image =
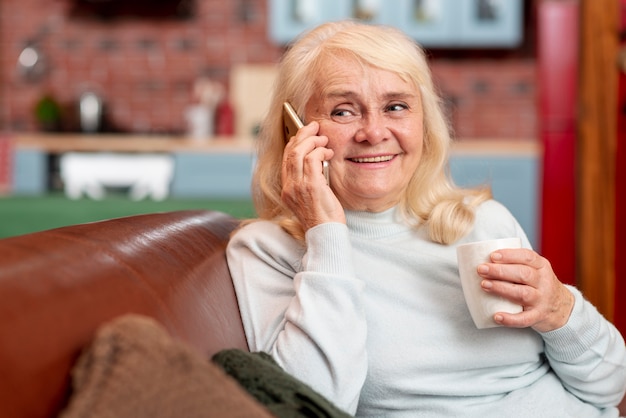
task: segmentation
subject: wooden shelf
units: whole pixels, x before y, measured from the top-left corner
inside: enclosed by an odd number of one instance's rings
[[[15,145],[18,149],[35,149],[52,153],[75,152],[195,152],[218,153],[255,153],[254,138],[230,137],[215,137],[204,139],[197,139],[181,136],[131,135],[107,134],[54,134],[32,133],[19,133],[14,135]],[[504,140],[494,139],[462,139],[453,141],[452,150],[452,155],[501,156],[513,155],[526,156],[538,156],[542,151],[540,143],[533,139]]]
[[[16,149],[35,149],[52,153],[75,152],[183,152],[187,151],[194,152],[223,153],[250,153],[254,151],[254,140],[250,138],[216,137],[204,139],[198,139],[186,137],[146,135],[91,134],[53,134],[31,133],[14,134]]]

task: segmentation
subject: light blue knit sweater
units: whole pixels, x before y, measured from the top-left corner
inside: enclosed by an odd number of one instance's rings
[[[464,300],[456,262],[456,245],[466,242],[520,235],[525,247],[530,246],[524,232],[509,212],[495,201],[488,201],[479,208],[472,233],[454,245],[446,246],[430,242],[423,229],[412,228],[400,220],[395,209],[377,214],[358,212],[347,212],[347,225],[332,223],[320,225],[306,232],[306,248],[273,223],[264,221],[252,223],[240,230],[230,242],[227,252],[250,350],[269,352],[283,368],[312,387],[349,412],[358,416],[387,417],[585,417],[618,417],[616,406],[626,389],[626,350],[621,336],[576,289],[570,288],[577,301],[567,326],[549,333],[539,334],[530,329],[495,328],[479,330],[474,326]]]

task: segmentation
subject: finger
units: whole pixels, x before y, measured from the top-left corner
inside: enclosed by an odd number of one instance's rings
[[[493,263],[508,264],[521,264],[536,268],[542,268],[549,264],[547,260],[531,249],[523,248],[517,248],[513,249],[502,249],[494,251],[490,254],[490,258]]]
[[[308,141],[307,144],[297,148],[286,149],[283,157],[282,168],[283,182],[289,181],[302,182],[307,181],[307,179],[318,179],[322,169],[323,161],[331,159],[334,154],[332,150],[322,146],[313,146],[317,143],[322,144],[327,142],[327,137],[309,137],[312,138],[320,138],[322,141]]]
[[[521,264],[507,264],[485,263],[478,266],[477,273],[482,277],[486,279],[494,280],[533,286],[537,286],[537,269]]]
[[[314,121],[299,130],[295,136],[291,138],[285,146],[283,153],[282,169],[283,179],[287,177],[300,180],[303,172],[303,160],[306,155],[318,147],[328,144],[328,138],[324,136],[315,136],[319,130],[319,123]]]
[[[528,307],[536,304],[539,297],[539,293],[537,289],[530,286],[499,280],[483,280],[481,283],[481,287],[485,292],[499,296],[519,305]]]
[[[319,152],[315,150],[322,149],[321,154],[318,158],[320,162],[333,156],[331,149],[324,148],[328,142],[328,138],[325,136],[310,136],[302,140],[295,140],[287,145],[284,150],[283,157],[283,169],[287,169],[287,174],[294,174],[301,175],[303,172],[303,166],[306,159],[311,157],[311,153],[316,152],[312,155],[317,157]]]
[[[289,141],[287,142],[286,147],[292,147],[304,141],[308,138],[313,137],[317,135],[319,131],[319,122],[313,121],[299,129],[294,136],[290,137]]]
[[[323,162],[331,159],[334,153],[333,151],[327,148],[323,147],[318,147],[306,155],[304,159],[304,174],[305,178],[309,178],[314,179],[317,181],[325,180],[323,176]]]
[[[503,312],[497,312],[493,318],[496,323],[503,326],[515,328],[524,328],[532,326],[537,320],[536,317],[536,313],[530,310],[524,311],[514,314]]]

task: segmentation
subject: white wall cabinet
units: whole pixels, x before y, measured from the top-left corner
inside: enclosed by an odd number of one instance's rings
[[[523,0],[269,0],[269,37],[279,44],[289,43],[302,32],[323,22],[352,18],[376,24],[386,24],[400,28],[425,47],[464,48],[499,48],[515,47],[521,43],[523,36]]]

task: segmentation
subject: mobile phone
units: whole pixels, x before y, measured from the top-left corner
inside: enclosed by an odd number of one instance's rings
[[[289,141],[291,137],[295,136],[298,130],[304,126],[304,124],[299,117],[291,105],[286,101],[283,105],[284,134],[284,138],[285,142]]]
[[[304,126],[304,124],[297,114],[293,108],[290,103],[286,102],[283,105],[283,113],[284,135],[284,139],[287,143],[291,137],[295,136],[298,130]],[[327,185],[329,183],[329,165],[328,161],[323,161],[323,173],[325,177]]]

